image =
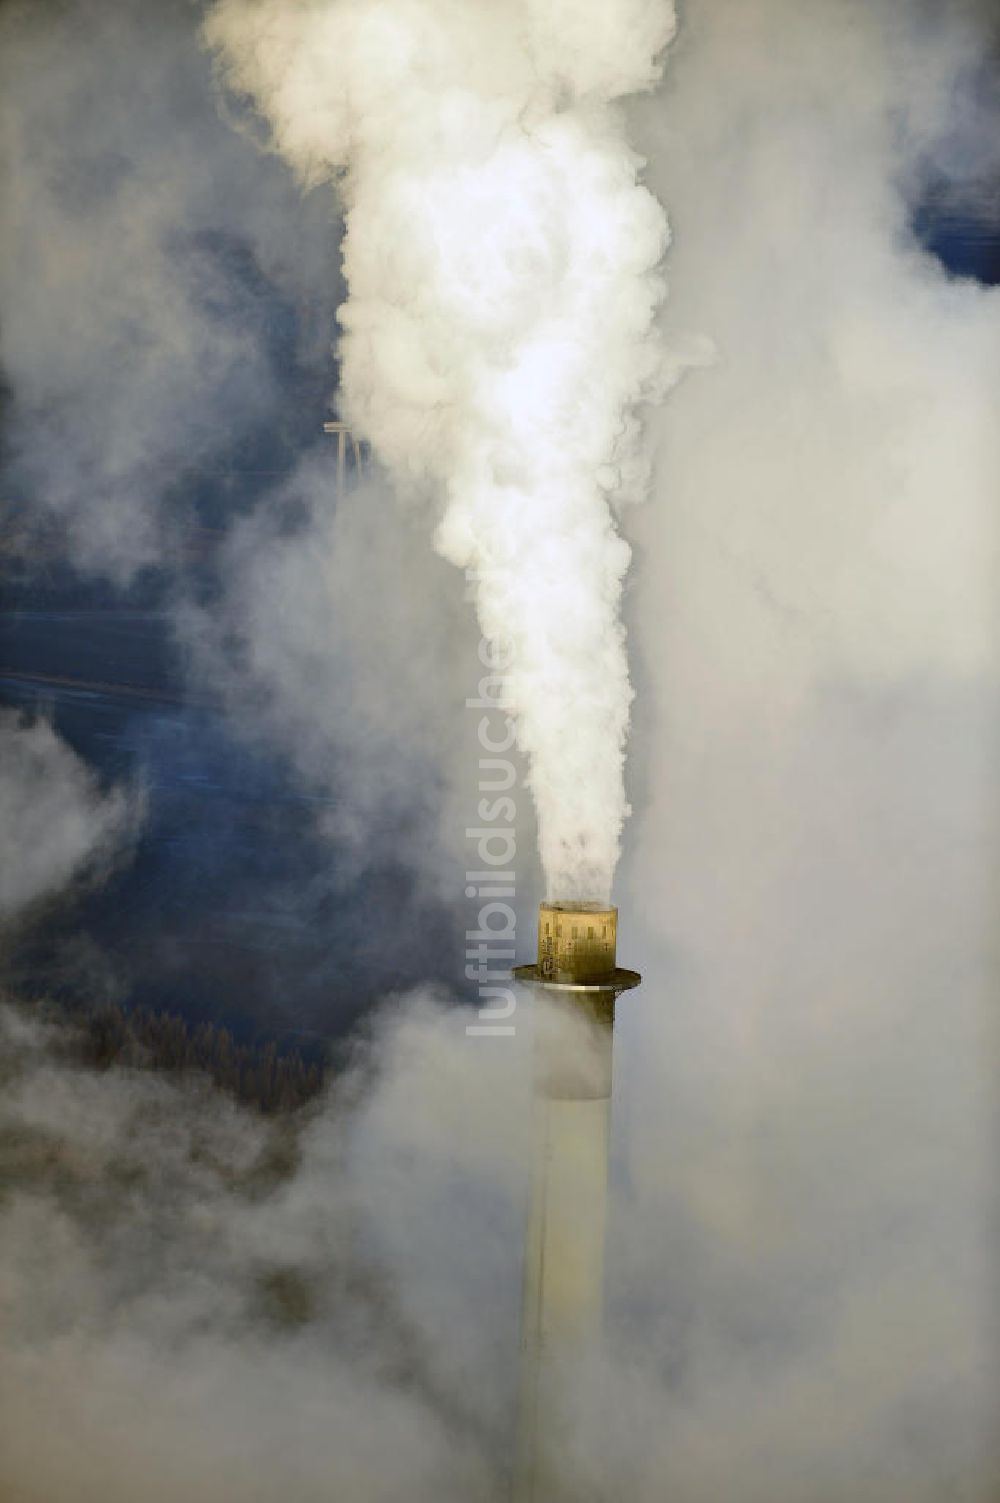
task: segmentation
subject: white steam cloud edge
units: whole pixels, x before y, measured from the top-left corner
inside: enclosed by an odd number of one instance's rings
[[[438,550],[476,577],[478,614],[484,636],[504,645],[504,693],[516,720],[538,817],[540,855],[550,896],[607,899],[627,810],[623,770],[631,691],[619,609],[630,554],[615,525],[612,504],[644,494],[648,483],[637,414],[675,375],[653,327],[665,289],[658,267],[669,236],[663,209],[637,179],[642,162],[628,146],[618,99],[653,85],[676,21],[667,0],[455,5],[448,0],[416,0],[388,6],[367,1],[292,8],[265,0],[225,0],[210,12],[204,31],[229,85],[250,96],[271,125],[274,143],[307,185],[336,175],[345,206],[340,412],[372,444],[400,492],[427,505]]]
[[[8,922],[31,905],[60,891],[71,881],[89,870],[92,876],[120,855],[141,811],[141,798],[120,788],[102,790],[92,772],[46,720],[29,721],[11,710],[0,711],[0,923]]]

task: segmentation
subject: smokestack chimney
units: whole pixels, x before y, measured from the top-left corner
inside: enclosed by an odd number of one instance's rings
[[[613,996],[640,983],[641,978],[636,972],[616,967],[618,907],[588,902],[542,902],[539,907],[537,964],[515,967],[514,974],[519,981],[572,993],[579,999],[604,993]]]
[[[545,994],[558,1009],[585,1019],[584,1028],[540,1028],[536,1050],[536,1130],[532,1194],[525,1250],[518,1427],[513,1490],[514,1503],[553,1503],[567,1495],[561,1485],[566,1447],[564,1401],[566,1374],[599,1343],[603,1312],[603,1277],[615,1003],[619,993],[640,984],[638,973],[617,966],[617,907],[587,902],[545,902],[539,908],[537,962],[514,968],[514,978]]]

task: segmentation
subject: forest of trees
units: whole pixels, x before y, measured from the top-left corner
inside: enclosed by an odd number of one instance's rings
[[[175,1072],[201,1071],[208,1075],[216,1086],[244,1104],[269,1114],[294,1110],[321,1092],[326,1071],[321,1063],[307,1062],[297,1050],[280,1051],[275,1043],[239,1044],[227,1029],[204,1022],[193,1026],[177,1015],[141,1009],[126,1011],[116,1004],[104,1004],[83,1019],[83,1051],[87,1063],[101,1069],[115,1065]]]

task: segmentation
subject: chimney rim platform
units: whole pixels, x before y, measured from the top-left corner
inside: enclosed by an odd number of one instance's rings
[[[556,981],[542,976],[536,963],[514,966],[511,974],[517,982],[545,990],[572,993],[598,994],[611,992],[617,994],[637,986],[642,982],[639,972],[619,967],[603,978],[585,982],[579,981]]]

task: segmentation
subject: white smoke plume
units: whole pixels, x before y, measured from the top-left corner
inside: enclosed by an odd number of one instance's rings
[[[627,812],[623,768],[631,691],[618,605],[630,550],[617,532],[611,504],[640,495],[647,484],[636,409],[668,383],[668,367],[652,324],[665,289],[658,267],[669,236],[664,211],[637,179],[643,163],[628,146],[617,99],[652,86],[675,20],[668,0],[456,5],[452,0],[350,0],[290,8],[269,0],[220,0],[204,28],[230,86],[249,95],[271,124],[275,144],[307,185],[336,176],[345,206],[340,413],[371,442],[401,492],[428,504],[440,553],[477,576],[478,615],[485,636],[506,645],[504,693],[516,720],[538,814],[540,853],[550,896],[607,898]]]

